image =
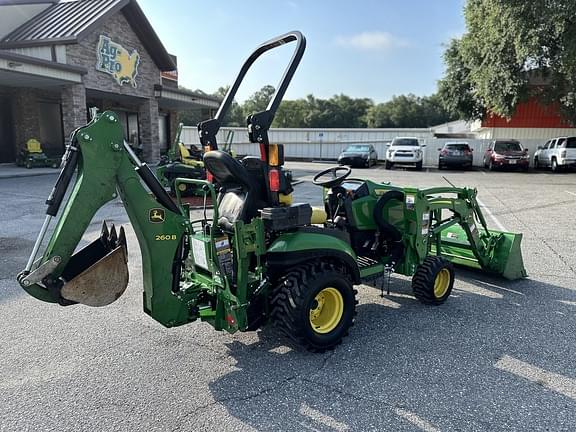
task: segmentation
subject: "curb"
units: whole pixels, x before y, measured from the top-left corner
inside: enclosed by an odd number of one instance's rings
[[[21,173],[6,175],[0,174],[0,180],[5,179],[21,178],[28,177],[44,176],[49,175],[56,175],[60,173],[59,169],[54,171],[56,172],[52,172],[30,173]]]

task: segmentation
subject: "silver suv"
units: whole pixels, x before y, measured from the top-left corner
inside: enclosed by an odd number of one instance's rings
[[[534,168],[550,167],[553,172],[557,172],[564,168],[572,167],[576,167],[576,137],[559,137],[548,140],[544,146],[539,146],[534,156]]]
[[[427,145],[420,145],[418,138],[412,137],[396,137],[387,146],[385,168],[390,170],[395,164],[413,166],[418,170],[422,170],[423,158],[423,148]]]

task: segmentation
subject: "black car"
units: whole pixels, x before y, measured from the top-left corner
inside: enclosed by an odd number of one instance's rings
[[[445,167],[454,167],[471,168],[473,164],[473,154],[471,149],[467,142],[449,142],[444,144],[443,148],[439,148],[440,154],[439,152],[438,168],[441,169]]]
[[[365,144],[356,144],[348,146],[339,156],[338,161],[339,165],[345,165],[365,167],[369,167],[376,164],[378,160],[378,155],[373,145]]]

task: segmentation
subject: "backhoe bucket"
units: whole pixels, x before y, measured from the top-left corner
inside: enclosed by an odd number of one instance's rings
[[[465,231],[460,226],[454,225],[442,231],[441,236],[441,255],[455,264],[481,270],[500,275],[506,279],[513,280],[527,276],[523,261],[521,250],[522,234],[518,234],[491,230],[480,235],[483,247],[479,248],[476,252],[481,259],[477,257]]]
[[[107,225],[104,222],[101,237],[72,256],[61,276],[66,281],[61,290],[61,295],[64,299],[89,306],[98,307],[110,304],[119,298],[124,292],[127,286],[129,277],[127,263],[126,240],[123,228],[120,228],[118,236],[114,225],[108,233]]]

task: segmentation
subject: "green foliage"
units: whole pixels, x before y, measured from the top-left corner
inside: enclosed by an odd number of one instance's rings
[[[322,99],[309,95],[305,98],[282,101],[277,111],[272,127],[317,128],[354,128],[377,127],[427,127],[443,123],[452,119],[442,105],[437,95],[425,97],[419,97],[412,95],[394,97],[391,101],[376,105],[368,98],[352,98],[341,93],[328,99]],[[275,90],[273,86],[267,85],[252,95],[241,106],[234,100],[223,122],[223,126],[244,126],[246,118],[250,115],[265,110]],[[188,125],[195,125],[200,121],[206,119],[205,114],[199,111],[184,111],[180,118]],[[214,94],[223,99],[229,87],[222,87]]]
[[[254,93],[251,97],[246,100],[242,106],[243,113],[245,118],[252,114],[266,110],[267,106],[275,91],[274,87],[270,85],[266,85],[258,91]]]
[[[559,103],[570,119],[576,119],[576,30],[574,24],[576,13],[576,2],[572,0],[541,0],[535,1],[513,0],[468,0],[464,11],[468,30],[460,39],[452,41],[445,51],[446,74],[439,84],[439,94],[447,109],[465,119],[481,118],[484,112],[489,111],[508,117],[512,115],[518,103],[534,95],[545,103]]]
[[[228,112],[222,121],[222,125],[225,126],[236,127],[245,125],[245,116],[242,107],[234,100],[233,100]],[[229,85],[225,87],[221,87],[213,94],[223,100],[230,87]]]
[[[434,95],[426,97],[418,97],[412,94],[406,95],[394,96],[391,101],[372,106],[368,111],[366,117],[368,127],[381,128],[429,127],[453,120],[453,118],[443,106],[438,96]]]

